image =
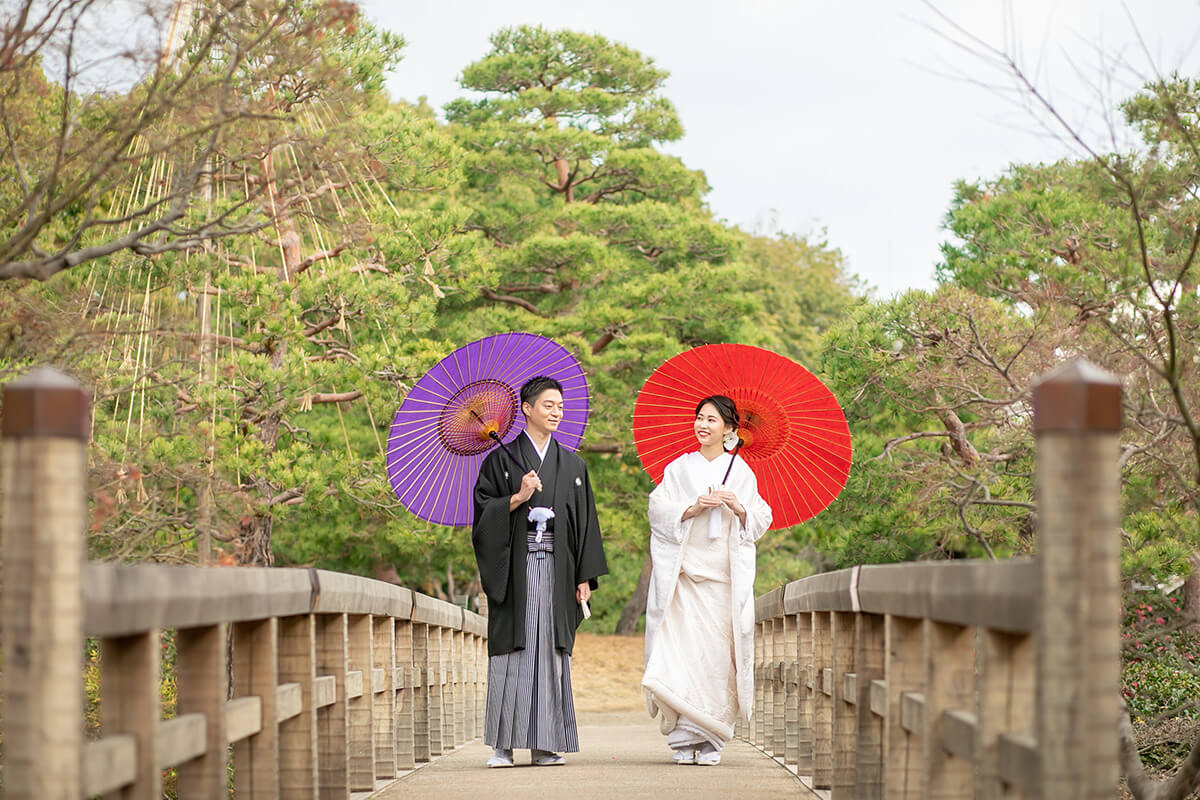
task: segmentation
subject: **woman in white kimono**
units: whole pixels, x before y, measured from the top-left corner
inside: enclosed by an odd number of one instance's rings
[[[733,400],[719,395],[706,398],[697,405],[694,429],[700,450],[684,454],[667,465],[663,480],[649,496],[650,547],[653,567],[646,612],[645,671],[642,682],[651,716],[661,715],[660,727],[679,764],[716,765],[737,719],[750,717],[753,699],[753,659],[755,543],[771,525],[772,510],[758,494],[756,477],[745,461],[726,452],[725,445],[735,443],[738,414]]]

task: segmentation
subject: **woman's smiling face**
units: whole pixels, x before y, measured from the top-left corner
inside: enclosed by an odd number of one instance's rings
[[[716,407],[711,403],[705,403],[697,413],[694,424],[694,431],[697,439],[702,447],[714,443],[721,443],[725,434],[732,430],[732,426],[724,421]]]

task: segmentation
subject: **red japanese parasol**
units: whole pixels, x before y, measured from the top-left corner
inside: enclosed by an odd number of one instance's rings
[[[634,440],[643,466],[656,483],[661,482],[666,465],[682,454],[699,449],[693,430],[696,403],[708,395],[723,394],[735,401],[740,417],[738,434],[744,442],[738,454],[755,471],[760,494],[773,510],[772,529],[787,527],[811,518],[831,504],[846,483],[851,462],[851,440],[843,411],[831,391],[808,370],[788,358],[761,348],[734,343],[701,346],[672,357],[653,372],[638,394],[633,417]]]

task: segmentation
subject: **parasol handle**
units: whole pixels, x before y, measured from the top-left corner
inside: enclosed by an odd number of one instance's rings
[[[720,485],[724,486],[730,474],[735,460],[744,442],[739,436],[736,445],[732,452],[732,457],[726,472],[722,480]]]
[[[493,430],[488,432],[488,437],[495,441],[504,451],[515,464],[521,469],[523,475],[529,471],[520,459],[518,459],[502,440],[497,432]],[[468,409],[473,416],[482,423],[484,423],[483,418],[473,409]]]
[[[491,431],[488,435],[492,439],[500,446],[509,457],[522,471],[522,476],[529,471],[521,461],[513,453],[501,439],[499,435],[495,431]]]

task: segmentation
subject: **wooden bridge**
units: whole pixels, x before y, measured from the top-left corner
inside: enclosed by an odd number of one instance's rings
[[[1119,384],[1085,364],[1072,362],[1046,377],[1033,394],[1038,451],[1039,538],[1037,559],[868,566],[804,578],[757,598],[756,711],[720,768],[671,768],[658,753],[638,758],[642,741],[657,741],[653,721],[584,722],[583,753],[564,768],[490,771],[480,766],[486,651],[486,620],[468,610],[389,584],[322,570],[85,564],[87,404],[79,387],[52,371],[38,371],[5,387],[2,430],[3,636],[3,792],[10,798],[163,797],[163,770],[173,768],[180,798],[305,798],[577,795],[598,790],[631,797],[682,791],[698,796],[868,798],[1112,798],[1118,777],[1119,652]],[[86,636],[99,640],[101,739],[85,737],[81,655]],[[160,695],[161,631],[174,631],[175,709],[165,720]]]

